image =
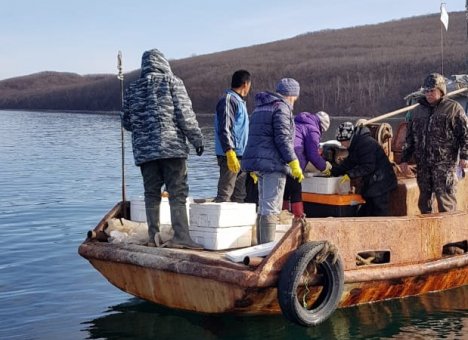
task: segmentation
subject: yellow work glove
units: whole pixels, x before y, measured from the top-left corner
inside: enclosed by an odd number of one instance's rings
[[[250,172],[250,175],[253,180],[254,184],[257,184],[258,180],[258,178],[255,172]]]
[[[340,181],[340,184],[342,184],[348,181],[350,181],[350,177],[346,174],[345,173]]]
[[[303,173],[298,160],[294,160],[289,163],[288,164],[291,169],[292,175],[295,179],[297,179],[300,184],[304,178]]]
[[[331,176],[331,172],[332,166],[330,162],[326,161],[326,167],[321,173],[326,176],[328,177]]]
[[[227,161],[227,165],[229,170],[234,173],[238,173],[240,170],[240,164],[234,151],[234,150],[231,149],[226,152]]]

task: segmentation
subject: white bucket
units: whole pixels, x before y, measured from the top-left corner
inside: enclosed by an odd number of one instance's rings
[[[130,219],[133,221],[142,222],[146,222],[146,217],[145,204],[144,200],[138,199],[136,200],[131,200],[130,205]]]

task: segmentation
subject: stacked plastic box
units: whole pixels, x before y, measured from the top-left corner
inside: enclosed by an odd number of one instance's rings
[[[252,238],[252,227],[255,223],[256,219],[256,205],[248,203],[236,203],[232,202],[214,203],[192,203],[190,206],[190,227],[189,229],[190,235],[194,241],[203,245],[206,249],[215,250],[221,250],[234,248],[247,247],[251,246]]]

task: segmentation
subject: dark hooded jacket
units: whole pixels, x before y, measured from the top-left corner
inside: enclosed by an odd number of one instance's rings
[[[182,81],[172,73],[169,63],[157,49],[144,52],[142,59],[141,75],[139,79],[131,83],[125,94],[122,118],[122,122],[125,129],[132,132],[132,140],[134,159],[137,166],[152,160],[172,158],[186,158],[189,152],[188,140],[196,148],[203,145],[203,137],[194,112],[192,108],[192,104]]]
[[[333,167],[331,171],[333,176],[337,176],[347,174],[351,179],[361,177],[363,185],[361,193],[364,198],[369,197],[369,198],[379,196],[393,190],[397,187],[397,181],[395,173],[391,164],[383,149],[374,138],[373,139],[367,127],[358,127],[354,133],[348,150],[349,154],[347,158],[339,165]]]
[[[261,92],[256,95],[255,100],[256,107],[250,120],[249,133],[247,145],[242,160],[242,169],[245,171],[254,171],[270,173],[273,172],[291,173],[287,163],[297,159],[293,148],[294,128],[294,123],[291,107],[280,94],[267,92]]]

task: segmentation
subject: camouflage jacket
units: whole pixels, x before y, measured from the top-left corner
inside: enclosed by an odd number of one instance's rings
[[[468,159],[468,121],[462,106],[455,101],[444,96],[441,101],[436,105],[432,106],[423,98],[418,102],[421,104],[414,112],[412,117],[409,122],[407,130],[406,142],[402,157],[402,162],[407,162],[414,156],[417,166],[421,167],[429,165],[437,165],[452,168],[456,165],[458,158],[464,159]]]
[[[137,166],[152,160],[171,158],[186,158],[189,152],[188,140],[196,148],[203,145],[203,136],[197,122],[195,113],[192,108],[192,104],[182,81],[172,73],[169,63],[158,50],[151,50],[144,53],[142,60],[141,76],[129,86],[125,94],[122,118],[122,122],[125,129],[132,132],[132,140],[134,159]]]

